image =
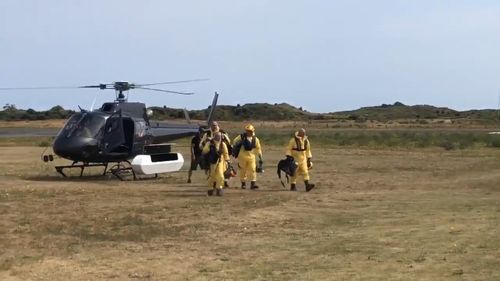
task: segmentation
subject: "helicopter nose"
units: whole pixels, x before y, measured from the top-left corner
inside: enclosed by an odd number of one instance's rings
[[[84,161],[89,159],[97,150],[97,140],[92,138],[78,137],[65,138],[67,137],[58,137],[54,142],[53,149],[55,154],[61,157],[75,161]]]

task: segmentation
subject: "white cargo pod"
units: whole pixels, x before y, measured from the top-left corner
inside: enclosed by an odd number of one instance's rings
[[[179,171],[182,167],[184,163],[184,157],[179,153],[161,153],[163,154],[143,155],[137,155],[132,161],[132,168],[135,173],[140,174],[150,175],[162,173],[172,172]]]

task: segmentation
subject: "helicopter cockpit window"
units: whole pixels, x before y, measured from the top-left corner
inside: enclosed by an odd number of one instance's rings
[[[73,131],[76,126],[76,125],[81,118],[82,118],[82,114],[80,113],[79,113],[72,115],[68,120],[65,125],[62,129],[59,134],[61,134],[67,137],[69,137],[71,132]]]
[[[113,103],[104,103],[102,107],[102,111],[105,112],[113,112],[115,107],[115,104]]]
[[[63,134],[64,134],[68,137],[74,136],[79,137],[95,138],[103,127],[106,121],[104,117],[100,115],[91,114],[85,113],[76,114],[70,118],[63,130]]]

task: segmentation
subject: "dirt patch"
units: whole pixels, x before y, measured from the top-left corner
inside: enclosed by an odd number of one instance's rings
[[[185,183],[187,171],[162,176],[157,180],[121,182],[112,178],[62,179],[47,164],[39,163],[38,156],[44,148],[32,147],[2,147],[0,153],[0,280],[455,280],[495,280],[500,278],[498,262],[500,258],[498,234],[500,222],[499,160],[500,151],[489,149],[446,151],[437,149],[411,150],[315,149],[313,179],[318,188],[306,194],[301,184],[298,192],[290,192],[282,188],[277,178],[274,165],[282,156],[283,148],[271,146],[265,149],[265,173],[259,176],[261,191],[237,190],[238,180],[233,179],[223,199],[205,196],[205,175],[199,171],[194,173],[193,184]],[[179,147],[180,151],[187,154],[187,147]]]

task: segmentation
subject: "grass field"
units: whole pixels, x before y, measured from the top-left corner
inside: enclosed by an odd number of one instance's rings
[[[232,186],[222,198],[207,197],[203,172],[195,172],[193,184],[185,184],[186,171],[161,176],[155,180],[121,182],[112,178],[94,177],[63,179],[55,173],[50,165],[41,163],[38,156],[44,148],[35,146],[0,146],[0,280],[500,280],[500,171],[500,150],[485,147],[450,150],[439,148],[379,149],[347,147],[315,147],[313,178],[318,187],[310,193],[290,192],[282,188],[273,166],[283,155],[282,146],[270,145],[265,150],[265,173],[260,175],[261,191],[237,190],[238,180],[232,179]],[[187,148],[183,145],[180,149],[186,156]]]

